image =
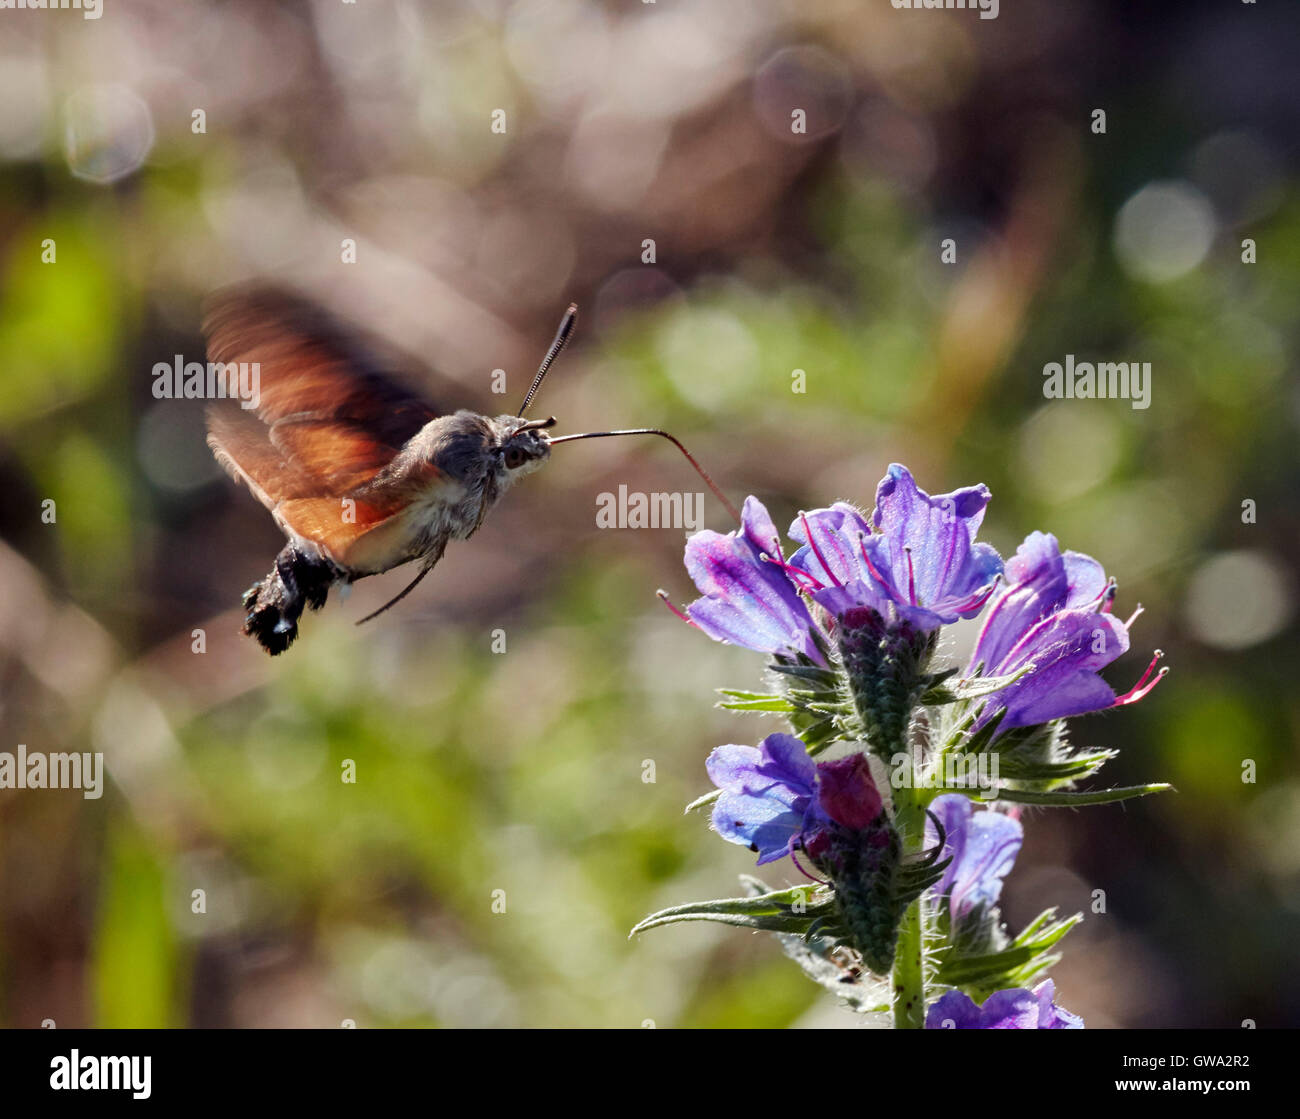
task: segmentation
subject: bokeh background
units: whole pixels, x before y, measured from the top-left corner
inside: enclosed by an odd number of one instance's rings
[[[753,859],[681,808],[708,787],[702,761],[718,742],[754,742],[768,728],[712,708],[714,686],[755,687],[761,659],[683,627],[654,599],[657,586],[688,600],[680,530],[598,530],[599,492],[702,489],[667,444],[614,439],[558,449],[403,605],[360,630],[351,623],[401,587],[406,571],[368,581],[306,622],[301,642],[274,662],[238,634],[240,591],[265,573],[282,541],[268,514],[220,474],[204,445],[201,404],[152,398],[154,362],[203,359],[199,303],[215,287],[255,276],[291,283],[428,364],[427,392],[446,405],[512,412],[568,300],[582,305],[578,337],[540,397],[568,431],[651,424],[675,431],[735,498],[758,493],[781,523],[839,497],[867,504],[889,461],[905,461],[932,493],[983,480],[995,492],[984,535],[1006,555],[1033,528],[1100,558],[1120,582],[1119,614],[1144,604],[1131,651],[1107,675],[1123,691],[1160,646],[1173,672],[1139,707],[1076,722],[1076,741],[1122,748],[1105,783],[1171,780],[1180,792],[1125,806],[1028,814],[1026,847],[1003,895],[1013,929],[1049,904],[1089,913],[1055,971],[1061,1001],[1095,1028],[1300,1025],[1300,647],[1296,642],[1300,223],[1296,6],[1017,0],[994,19],[847,0],[746,4],[469,0],[458,3],[105,0],[98,21],[74,11],[0,11],[0,749],[104,751],[107,793],[0,791],[0,1023],[117,1026],[734,1026],[857,1026],[762,937],[704,925],[626,937],[656,907],[732,892]],[[1152,403],[1044,400],[1041,368],[1066,356],[1153,363]],[[707,525],[725,531],[727,514],[709,499]]]

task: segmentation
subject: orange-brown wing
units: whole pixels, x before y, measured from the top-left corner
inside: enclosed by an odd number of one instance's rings
[[[401,532],[400,519],[386,506],[359,499],[317,498],[294,498],[283,502],[276,508],[276,515],[286,527],[301,537],[314,541],[336,562],[346,567],[366,572],[388,566],[398,558],[396,554],[400,541],[391,538]]]
[[[237,478],[246,482],[269,509],[286,499],[313,496],[342,497],[366,482],[391,461],[405,443],[439,413],[431,404],[381,371],[381,361],[356,331],[346,328],[322,309],[279,289],[256,287],[231,291],[212,299],[204,323],[210,362],[258,363],[258,408],[245,411],[235,400],[215,402],[209,407],[209,441],[220,462]]]

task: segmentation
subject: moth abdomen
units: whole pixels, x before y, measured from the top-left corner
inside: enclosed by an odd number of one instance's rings
[[[305,609],[318,610],[325,604],[330,588],[341,576],[333,564],[318,554],[313,554],[291,541],[277,555],[275,565],[267,577],[250,587],[243,599],[244,608],[248,611],[242,632],[256,639],[269,654],[276,655],[286,650],[298,634],[298,620]]]

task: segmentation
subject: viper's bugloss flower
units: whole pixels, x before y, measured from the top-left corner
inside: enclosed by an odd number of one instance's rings
[[[1137,614],[1122,622],[1108,613],[1115,593],[1100,564],[1084,554],[1060,551],[1056,537],[1036,531],[1028,536],[1006,566],[1005,583],[994,598],[971,659],[971,671],[982,662],[985,676],[1011,675],[1032,663],[1034,669],[987,699],[981,718],[981,725],[1005,709],[998,732],[1136,702],[1156,686],[1164,671],[1156,672],[1158,652],[1138,684],[1129,693],[1119,697],[1097,673],[1129,649],[1128,629]]]
[[[722,791],[712,810],[713,828],[726,840],[744,845],[759,853],[758,866],[783,858],[804,844],[807,833],[815,832],[821,817],[816,795],[817,767],[802,741],[788,734],[775,733],[764,738],[757,748],[735,744],[716,747],[705,763],[710,780]]]
[[[794,585],[782,569],[778,535],[766,508],[752,495],[744,503],[741,529],[725,535],[706,530],[695,534],[686,542],[685,564],[702,597],[687,607],[687,618],[712,638],[764,653],[787,656],[802,653],[820,665],[825,663],[813,636],[813,622]]]
[[[978,908],[995,905],[1001,892],[1003,878],[1010,872],[1023,842],[1023,830],[1019,821],[1004,813],[990,809],[975,810],[971,800],[962,794],[947,794],[936,798],[929,808],[944,829],[944,847],[941,858],[950,860],[941,879],[930,889],[936,896],[947,897],[952,918],[959,921]],[[938,842],[938,832],[933,821],[927,821],[927,847]]]
[[[998,991],[988,997],[982,1005],[977,1005],[961,991],[949,991],[930,1006],[925,1023],[926,1029],[1084,1029],[1082,1018],[1054,1005],[1055,988],[1052,980],[1045,980],[1031,991],[1023,988]]]
[[[779,732],[765,737],[758,747],[728,744],[714,749],[705,764],[711,781],[722,791],[712,810],[713,828],[726,840],[747,846],[758,853],[758,865],[769,863],[804,847],[816,853],[819,837],[832,822],[849,829],[864,829],[882,813],[882,799],[872,779],[867,761],[861,754],[828,762],[814,763],[801,739]]]
[[[977,614],[986,602],[1002,569],[1002,561],[992,546],[973,542],[991,495],[983,484],[932,497],[919,489],[907,468],[894,463],[878,486],[871,526],[855,509],[843,503],[802,515],[792,526],[789,534],[803,545],[790,559],[791,577],[800,578],[813,599],[839,618],[853,608],[870,608],[887,617],[895,615],[926,634],[948,623]]]

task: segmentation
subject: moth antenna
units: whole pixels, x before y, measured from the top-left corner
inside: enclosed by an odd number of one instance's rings
[[[567,343],[576,323],[578,309],[576,304],[570,304],[559,326],[556,334],[546,355],[541,363],[530,388],[517,415],[522,418],[550,367]]]
[[[548,438],[549,445],[553,445],[576,440],[594,438],[637,435],[655,435],[668,439],[679,449],[715,496],[722,504],[738,525],[742,523],[740,514],[694,457],[678,439],[664,430],[644,428],[574,434]]]
[[[421,581],[433,567],[435,563],[426,563],[420,570],[411,582],[397,595],[379,608],[355,623],[357,625],[363,624],[382,614],[407,596]]]

